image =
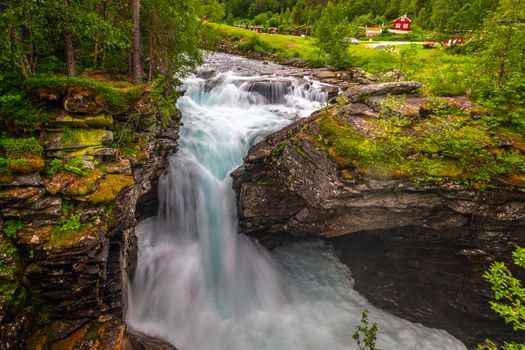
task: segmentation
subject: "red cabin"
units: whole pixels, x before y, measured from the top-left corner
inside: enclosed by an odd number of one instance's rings
[[[412,21],[408,18],[406,14],[402,16],[393,21],[393,30],[398,31],[406,31],[406,32],[410,31],[411,23]]]

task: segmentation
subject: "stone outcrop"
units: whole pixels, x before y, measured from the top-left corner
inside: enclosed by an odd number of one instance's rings
[[[343,95],[348,98],[350,102],[357,102],[361,101],[367,97],[375,96],[379,96],[388,94],[393,95],[402,95],[411,93],[415,91],[420,88],[422,84],[418,82],[387,82],[389,83],[384,83],[365,85],[355,85],[351,86],[344,91]]]
[[[135,209],[140,198],[150,191],[167,166],[168,156],[176,150],[180,115],[175,114],[169,119],[157,112],[155,101],[145,94],[124,109],[116,110],[90,91],[69,89],[69,93],[46,91],[36,93],[45,101],[62,102],[66,110],[54,111],[37,138],[43,146],[42,166],[28,172],[15,169],[0,175],[0,282],[0,349],[74,349],[170,349],[136,345],[155,341],[142,340],[133,346],[124,347],[126,330],[123,320],[127,305],[127,280],[136,263],[136,246],[134,228],[136,224]],[[128,109],[142,117],[134,125],[135,132],[127,136],[134,143],[123,146],[122,136],[115,137],[115,130],[126,125],[127,116],[122,111]]]
[[[237,198],[240,230],[257,238],[264,244],[273,245],[288,234],[297,236],[312,235],[324,237],[334,244],[354,273],[357,288],[377,305],[405,318],[431,326],[445,329],[472,347],[487,337],[511,339],[513,335],[489,308],[488,302],[491,292],[481,276],[492,260],[508,261],[515,246],[525,244],[522,227],[525,227],[525,191],[510,190],[501,182],[500,189],[482,190],[451,183],[414,182],[408,177],[398,176],[354,175],[355,169],[339,165],[318,140],[322,127],[319,121],[328,113],[335,113],[339,120],[370,139],[376,136],[376,120],[382,116],[378,104],[387,97],[381,95],[394,89],[394,93],[411,92],[420,85],[415,83],[352,87],[344,93],[351,102],[338,110],[331,109],[319,112],[267,137],[250,150],[242,167],[232,173]],[[408,96],[399,113],[412,118],[425,117],[430,109],[454,108],[471,110],[471,118],[477,118],[478,112],[467,99],[459,98],[431,100],[425,98]]]

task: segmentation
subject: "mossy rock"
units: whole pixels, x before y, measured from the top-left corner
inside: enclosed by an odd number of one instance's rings
[[[20,272],[20,258],[18,252],[18,250],[9,238],[5,236],[3,232],[0,235],[0,286],[7,281],[10,282],[17,282],[17,276]]]
[[[39,195],[43,192],[40,189],[32,187],[22,187],[20,188],[9,188],[4,190],[0,190],[0,202],[22,201]]]
[[[58,233],[58,226],[47,232],[47,236],[43,237],[45,249],[49,249],[48,256],[61,255],[72,247],[79,246],[84,246],[89,247],[102,236],[107,228],[99,225],[89,224],[82,224],[78,230],[74,230],[64,233]]]
[[[99,129],[70,129],[66,128],[63,132],[53,133],[48,133],[46,136],[46,143],[45,147],[46,151],[67,150],[73,151],[85,148],[102,147],[103,144],[110,144],[113,140],[113,134],[111,131]]]
[[[72,196],[79,196],[88,194],[94,192],[96,188],[96,185],[101,177],[102,173],[98,171],[92,171],[86,176],[81,176],[76,174],[72,174],[73,176],[72,180],[69,185],[65,187],[64,192],[65,193]]]
[[[92,203],[97,204],[110,202],[116,199],[122,191],[134,185],[134,181],[131,176],[118,174],[110,174],[106,175],[99,185],[96,191],[89,196],[89,199]]]
[[[60,192],[72,196],[83,196],[91,193],[95,191],[97,187],[97,184],[102,176],[101,172],[97,170],[89,172],[84,176],[71,172],[66,171],[62,171],[56,174],[46,186],[46,190],[53,195],[55,195]]]
[[[21,159],[11,159],[11,162],[8,161],[7,168],[11,173],[20,174],[29,174],[41,171],[45,168],[45,162],[43,158],[35,156]]]
[[[72,128],[93,129],[100,129],[109,128],[113,126],[113,119],[112,115],[108,114],[101,114],[93,116],[85,116],[63,115],[57,117],[50,124],[55,126]]]

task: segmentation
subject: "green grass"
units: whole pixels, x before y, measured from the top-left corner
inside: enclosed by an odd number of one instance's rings
[[[314,39],[310,37],[306,38],[297,36],[276,34],[270,34],[264,33],[258,34],[249,30],[223,24],[210,23],[209,25],[226,35],[230,42],[236,44],[241,50],[246,42],[247,42],[255,35],[273,52],[283,55],[283,57],[295,57],[309,62],[317,60],[318,53],[318,49],[316,48]]]

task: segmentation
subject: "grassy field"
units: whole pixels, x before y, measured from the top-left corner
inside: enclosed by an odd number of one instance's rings
[[[388,79],[384,74],[394,70],[401,72],[405,79],[416,80],[424,82],[424,94],[447,96],[461,95],[469,92],[472,65],[471,59],[467,55],[448,49],[438,47],[433,49],[425,49],[419,44],[388,46],[381,48],[370,48],[366,46],[375,42],[362,42],[357,45],[350,45],[348,49],[348,55],[353,66],[365,69],[369,73]],[[249,30],[226,25],[209,23],[209,25],[218,30],[224,35],[229,43],[235,45],[240,51],[253,51],[261,53],[271,53],[283,59],[294,57],[308,62],[315,66],[325,66],[325,61],[315,44],[315,40],[311,37],[305,38],[296,36],[264,33],[258,34]]]

